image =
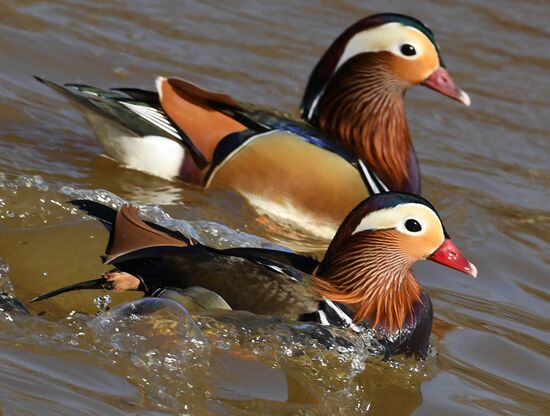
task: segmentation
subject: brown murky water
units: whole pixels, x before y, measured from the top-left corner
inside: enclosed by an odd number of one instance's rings
[[[297,242],[317,253],[323,243],[264,226],[239,196],[221,189],[208,193],[127,170],[100,156],[100,148],[77,112],[63,100],[30,78],[34,73],[56,81],[151,88],[155,75],[181,75],[199,84],[247,100],[289,110],[296,108],[311,67],[336,35],[355,20],[373,12],[394,11],[415,15],[434,29],[454,79],[473,97],[470,110],[420,87],[408,94],[407,109],[423,173],[424,194],[438,207],[454,240],[479,268],[479,279],[472,280],[434,265],[418,265],[416,274],[432,296],[439,329],[432,339],[435,354],[424,364],[401,359],[385,363],[369,358],[358,342],[354,351],[328,352],[297,337],[292,326],[250,316],[190,318],[174,305],[141,305],[152,310],[148,318],[118,310],[92,318],[75,310],[94,313],[96,292],[79,293],[31,307],[32,318],[10,311],[0,312],[0,409],[4,415],[328,414],[423,415],[550,415],[550,311],[549,270],[550,236],[548,141],[550,111],[549,8],[546,1],[363,1],[267,2],[245,1],[0,1],[0,284],[24,302],[40,292],[80,279],[93,278],[104,269],[98,258],[107,240],[102,226],[74,211],[64,202],[75,195],[107,200],[118,197],[143,204],[145,215],[196,233],[207,242],[227,244],[262,244],[262,240],[231,230],[236,229],[289,245]],[[130,297],[113,296],[113,306]]]

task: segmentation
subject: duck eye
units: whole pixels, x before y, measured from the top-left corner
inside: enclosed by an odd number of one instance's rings
[[[405,227],[408,231],[413,232],[418,232],[422,230],[422,227],[418,221],[414,219],[407,219],[405,223]]]
[[[408,44],[402,44],[400,48],[401,53],[406,56],[412,56],[416,55],[416,51],[414,47],[412,45]]]

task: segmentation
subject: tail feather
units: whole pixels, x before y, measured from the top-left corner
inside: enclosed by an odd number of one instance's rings
[[[109,231],[111,231],[115,222],[117,211],[112,208],[100,203],[88,200],[72,200],[67,202],[76,206],[81,210],[85,212],[89,215],[94,217],[100,221],[105,227]]]
[[[113,91],[117,91],[122,92],[127,95],[133,98],[134,100],[148,103],[155,106],[160,106],[160,102],[159,97],[157,92],[149,91],[144,90],[135,88],[112,88]]]
[[[113,288],[111,282],[107,281],[105,277],[100,278],[86,281],[66,286],[59,288],[38,296],[30,300],[30,303],[32,303],[50,298],[58,295],[67,292],[85,289],[100,289],[109,290]]]
[[[113,121],[117,121],[108,116],[113,112],[111,107],[117,102],[108,103],[114,98],[123,98],[122,94],[118,92],[96,88],[88,85],[80,84],[69,84],[61,85],[37,76],[34,76],[35,79],[58,93],[66,98],[71,102],[82,106],[85,108],[105,117],[109,117]],[[123,127],[127,127],[119,121],[117,122]]]
[[[106,263],[113,263],[118,259],[123,258],[125,262],[131,260],[134,253],[137,258],[156,256],[156,250],[162,250],[164,254],[170,250],[183,248],[194,245],[194,241],[175,231],[169,230],[159,225],[141,220],[135,207],[128,205],[123,205],[118,211],[100,203],[86,200],[73,200],[69,202],[100,221],[110,232],[109,242],[103,258]],[[57,289],[31,299],[31,303],[53,297],[66,292],[85,289],[102,289],[109,290],[113,288],[113,284],[104,277],[74,284]]]
[[[87,116],[90,112],[101,117],[107,123],[111,123],[135,136],[160,136],[176,140],[185,146],[200,169],[208,165],[208,161],[183,130],[167,116],[161,107],[157,96],[156,101],[150,97],[155,93],[134,89],[103,89],[83,84],[67,84],[63,86],[36,76],[34,78],[68,99],[72,103],[76,104],[93,128],[93,124]],[[149,114],[153,112],[153,117]]]

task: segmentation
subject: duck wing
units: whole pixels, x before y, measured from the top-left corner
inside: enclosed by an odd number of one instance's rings
[[[230,249],[220,250],[221,254],[226,255],[240,257],[257,264],[263,266],[272,271],[283,274],[294,279],[301,280],[302,276],[299,272],[311,275],[319,264],[317,260],[312,257],[302,255],[289,251],[258,248],[232,248]]]
[[[42,78],[34,77],[39,81],[66,98],[81,111],[92,127],[96,124],[95,120],[98,116],[101,120],[115,125],[129,136],[141,137],[150,136],[159,136],[168,138],[179,142],[188,149],[198,167],[203,167],[207,165],[205,157],[188,136],[163,110],[157,93],[138,89],[126,88],[104,89],[82,84],[70,84],[60,85]]]

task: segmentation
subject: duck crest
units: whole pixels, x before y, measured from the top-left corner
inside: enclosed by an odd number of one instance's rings
[[[354,322],[360,323],[366,320],[373,329],[383,329],[391,332],[402,329],[406,324],[415,322],[414,310],[416,303],[421,302],[422,289],[410,271],[411,262],[407,256],[396,251],[396,230],[385,230],[374,232],[361,233],[349,237],[332,252],[328,252],[312,281],[315,288],[323,298],[350,305],[354,311]],[[368,251],[369,255],[365,257],[364,252]]]

